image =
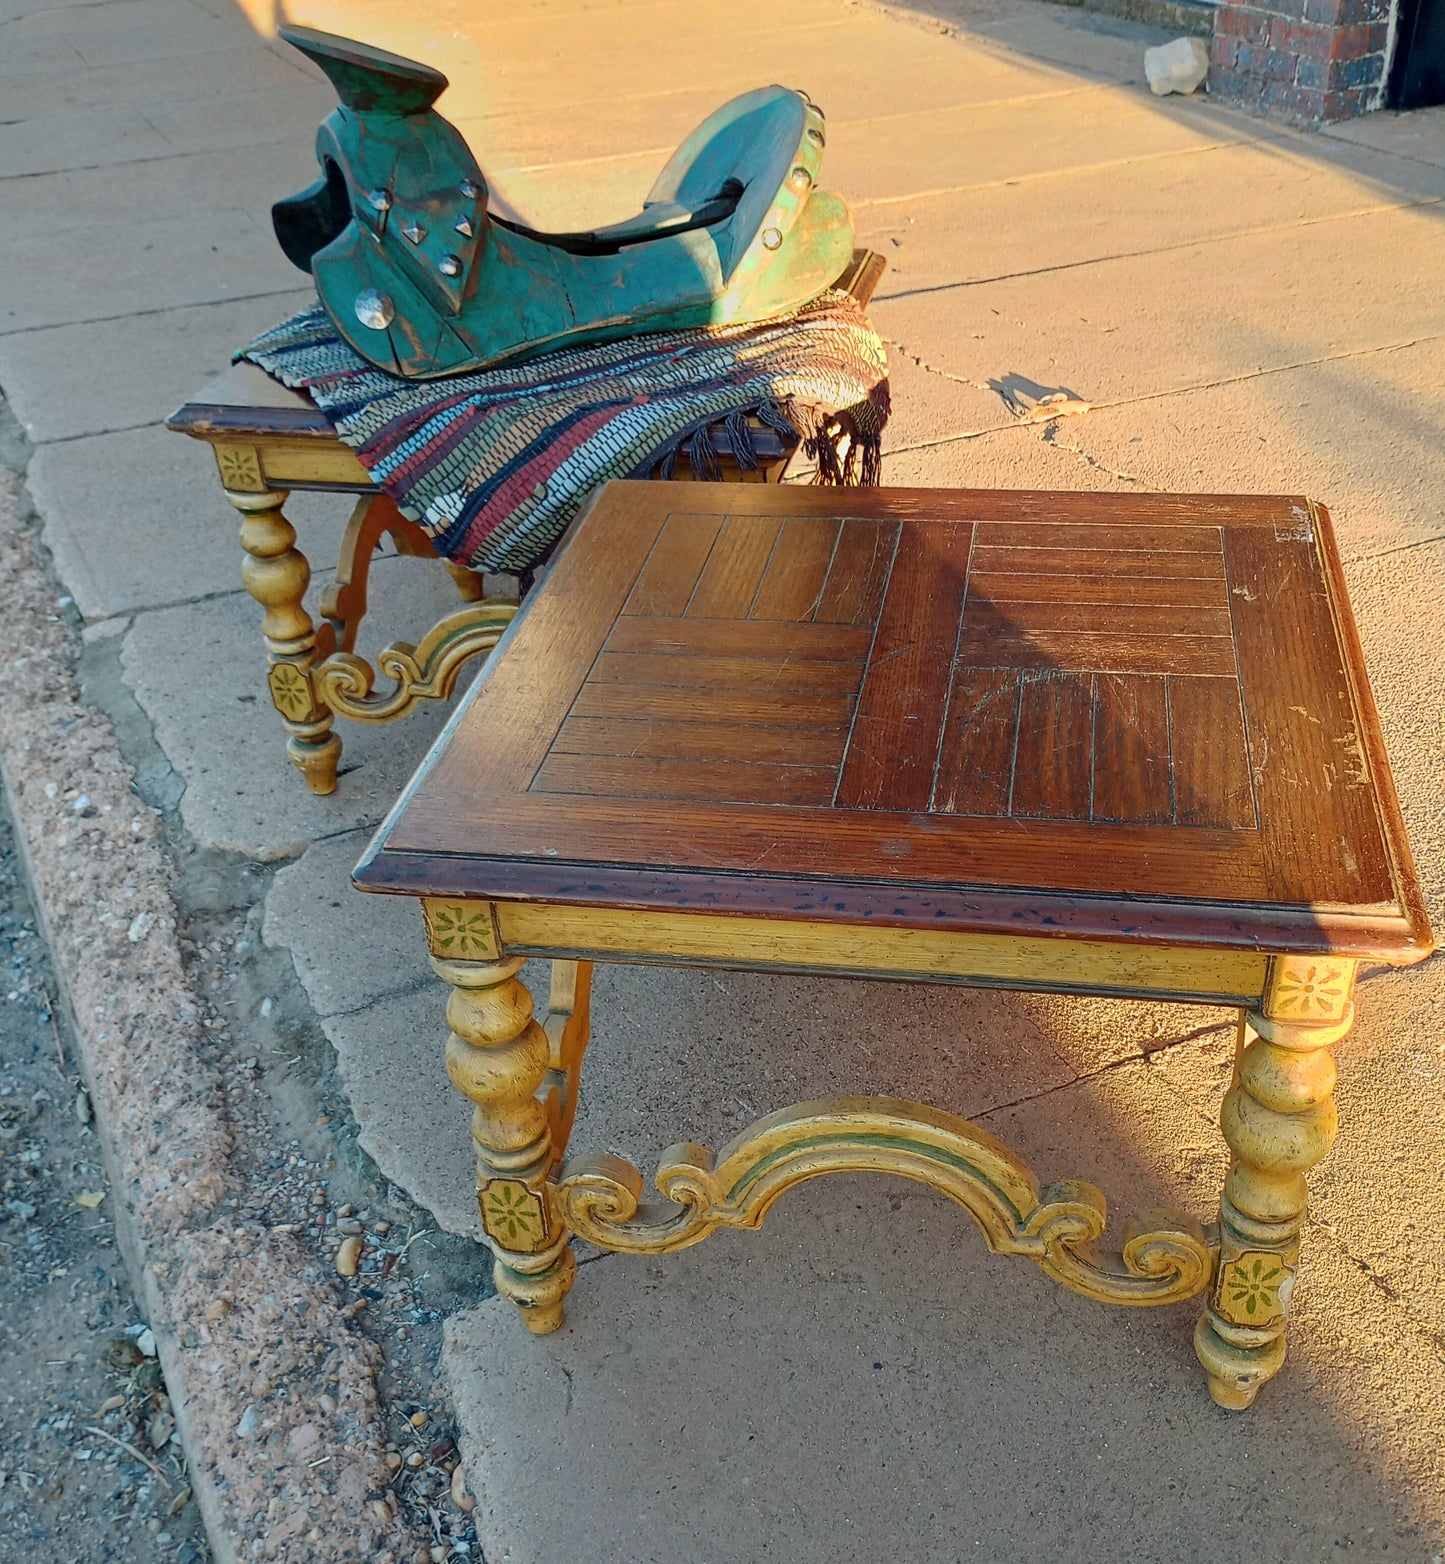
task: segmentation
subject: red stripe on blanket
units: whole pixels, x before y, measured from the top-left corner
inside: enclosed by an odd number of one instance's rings
[[[550,444],[530,462],[519,468],[503,483],[468,525],[460,547],[453,545],[452,558],[470,559],[497,525],[511,518],[521,503],[532,498],[538,485],[547,482],[564,462],[627,407],[641,405],[643,399],[635,398],[627,404],[614,404],[594,411],[578,420],[562,437]]]
[[[419,411],[411,409],[379,427],[358,449],[358,455],[364,461],[367,455],[384,455],[406,440],[410,431],[458,407],[465,409],[454,421],[450,421],[425,445],[421,447],[394,470],[398,475],[428,465],[428,455],[447,441],[459,426],[469,429],[479,421],[477,406],[467,409],[465,404],[476,399],[469,392],[443,398]]]

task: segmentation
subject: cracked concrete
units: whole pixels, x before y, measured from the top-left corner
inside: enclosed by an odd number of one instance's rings
[[[83,619],[92,694],[113,713],[140,790],[203,861],[248,862],[267,889],[254,981],[285,992],[308,1036],[329,1039],[351,1114],[330,1131],[458,1237],[449,1262],[480,1302],[449,1320],[445,1361],[487,1558],[574,1564],[877,1557],[1065,1558],[1085,1549],[1145,1560],[1316,1558],[1344,1546],[1362,1558],[1427,1560],[1445,1549],[1444,1257],[1433,1213],[1445,1093],[1440,962],[1369,979],[1341,1066],[1342,1140],[1320,1172],[1291,1364],[1248,1418],[1228,1420],[1204,1398],[1188,1342],[1191,1311],[1099,1312],[1020,1264],[988,1260],[961,1213],[911,1188],[844,1179],[795,1193],[756,1235],[727,1235],[666,1262],[589,1258],[558,1337],[529,1339],[490,1291],[484,1257],[458,1262],[475,1227],[467,1117],[438,1067],[442,1001],[407,903],[352,894],[347,871],[446,714],[434,708],[390,729],[347,726],[340,791],[314,800],[287,762],[263,692],[256,606],[238,589],[235,526],[206,453],[156,425],[229,351],[302,297],[269,231],[268,204],[312,179],[311,134],[334,100],[315,72],[245,24],[232,0],[106,0],[79,8],[0,0],[0,72],[21,119],[1,126],[0,383],[37,444],[29,480],[59,572]],[[657,0],[591,6],[499,0],[482,23],[453,0],[415,16],[389,0],[294,0],[292,15],[436,61],[455,77],[444,103],[506,195],[544,225],[585,227],[639,201],[663,156],[719,100],[786,72],[829,109],[828,179],[853,197],[860,238],[890,260],[873,314],[894,345],[887,480],[898,484],[1310,492],[1333,511],[1407,819],[1437,927],[1445,922],[1441,639],[1428,612],[1445,583],[1437,472],[1445,365],[1438,236],[1445,200],[1445,113],[1379,118],[1311,137],[1143,89],[1145,28],[1021,0],[918,0],[913,6],[738,0],[723,12]],[[887,1090],[977,1116],[1034,1157],[1042,1175],[1097,1178],[1119,1212],[1167,1198],[1207,1218],[1222,1170],[1215,1114],[1231,1061],[1229,1016],[1185,1007],[620,967],[600,972],[577,1149],[615,1149],[648,1168],[671,1139],[719,1141],[778,1104],[829,1091]],[[444,573],[388,558],[375,569],[370,644],[428,621],[453,601]],[[349,506],[327,496],[293,496],[288,509],[321,577]],[[267,31],[267,0],[241,1]]]

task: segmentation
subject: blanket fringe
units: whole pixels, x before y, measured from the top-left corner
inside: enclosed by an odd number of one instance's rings
[[[885,380],[874,387],[866,400],[833,414],[821,414],[803,443],[804,453],[816,463],[815,485],[877,487],[881,480],[882,436],[890,411],[889,383]]]
[[[798,444],[816,469],[813,483],[826,486],[877,487],[881,481],[882,435],[891,410],[888,381],[881,380],[864,401],[835,413],[798,406],[793,402],[769,401],[730,413],[724,421],[704,421],[678,434],[633,474],[637,477],[671,479],[679,456],[685,446],[691,474],[696,481],[718,482],[722,476],[716,444],[721,442],[740,470],[753,472],[760,466],[753,419],[778,433],[787,441]]]

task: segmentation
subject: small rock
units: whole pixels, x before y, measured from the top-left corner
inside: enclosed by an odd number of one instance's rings
[[[1145,73],[1152,92],[1159,96],[1175,93],[1188,94],[1194,92],[1206,79],[1209,67],[1209,44],[1199,37],[1182,37],[1163,45],[1147,49],[1144,57]]]
[[[90,1098],[88,1092],[82,1087],[77,1092],[74,1108],[76,1118],[83,1125],[89,1124],[93,1117],[93,1112]]]
[[[425,1425],[429,1416],[426,1411],[419,1409],[410,1415],[408,1419],[412,1427],[419,1429]]]
[[[355,1207],[351,1204],[344,1204],[338,1208],[336,1214],[338,1218],[349,1218],[355,1215]]]
[[[344,1277],[354,1277],[358,1272],[363,1246],[363,1240],[355,1235],[344,1239],[338,1248],[335,1259],[335,1267],[338,1274]]]
[[[153,1449],[160,1450],[169,1442],[174,1432],[175,1426],[174,1418],[168,1413],[162,1412],[151,1419],[148,1428],[148,1436]]]
[[[254,1405],[248,1405],[237,1423],[235,1431],[237,1437],[248,1440],[254,1437],[257,1429],[258,1421],[257,1411]]]
[[[102,1204],[105,1198],[104,1192],[90,1191],[81,1192],[75,1196],[75,1203],[89,1210],[95,1210]],[[153,1352],[146,1354],[153,1356]]]
[[[460,1463],[453,1471],[451,1479],[451,1497],[454,1504],[465,1513],[470,1514],[475,1511],[475,1500],[468,1489],[462,1467]]]
[[[391,1224],[387,1221],[383,1220],[375,1223],[372,1231],[378,1236],[385,1236],[391,1231]]]
[[[103,1402],[98,1410],[97,1415],[101,1416],[121,1408],[125,1405],[125,1397],[121,1395],[112,1395]]]
[[[425,1457],[420,1451],[413,1451],[406,1456],[405,1460],[405,1464],[409,1469],[416,1470],[420,1468],[425,1462]]]
[[[138,943],[149,930],[154,921],[154,914],[148,911],[142,911],[132,919],[127,929],[127,940],[131,943]]]
[[[361,1235],[364,1230],[362,1224],[354,1218],[344,1218],[337,1221],[337,1230],[344,1235]]]
[[[135,1342],[136,1346],[143,1356],[147,1358],[155,1358],[157,1354],[157,1348],[156,1339],[153,1332],[149,1327],[145,1327],[137,1334]]]

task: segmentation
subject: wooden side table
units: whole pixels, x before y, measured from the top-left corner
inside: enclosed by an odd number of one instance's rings
[[[284,387],[253,363],[240,362],[222,374],[168,419],[167,427],[211,445],[227,500],[242,514],[243,581],[263,609],[269,692],[287,735],[287,753],[316,795],[334,792],[341,749],[333,717],[373,723],[398,720],[424,699],[449,699],[462,667],[493,648],[518,607],[515,595],[488,598],[482,576],[446,561],[464,605],[427,630],[416,644],[397,640],[379,654],[376,668],[355,653],[357,633],[368,607],[368,576],[372,556],[387,536],[403,556],[437,558],[427,534],[378,491],[364,467],[310,398]],[[360,496],[344,535],[335,580],[321,596],[319,624],[302,603],[311,580],[311,565],[283,508],[292,489],[337,492]],[[797,446],[755,419],[752,434],[759,466],[742,469],[721,430],[707,432],[725,482],[778,482]],[[866,307],[886,265],[882,257],[861,249],[837,285]],[[684,449],[671,476],[690,480],[690,466]],[[376,687],[378,672],[393,683],[390,689]]]
[[[827,1172],[876,1168],[938,1189],[971,1213],[995,1252],[1027,1256],[1063,1284],[1099,1301],[1150,1306],[1208,1293],[1195,1344],[1217,1402],[1243,1409],[1282,1364],[1309,1170],[1335,1136],[1331,1047],[1350,1028],[1356,963],[1420,961],[1432,948],[1325,511],[1303,499],[618,485],[601,491],[355,873],[359,887],[420,897],[434,967],[452,987],[447,1068],[475,1109],[480,1212],[500,1289],[539,1333],[558,1326],[575,1268],[568,1235],[634,1254],[677,1250],[721,1227],[755,1227],[788,1187]],[[1104,1250],[1105,1196],[1080,1181],[1040,1188],[1018,1157],[959,1118],[907,1102],[867,1097],[808,1102],[770,1114],[715,1153],[685,1142],[665,1153],[649,1203],[639,1170],[613,1156],[564,1158],[587,1038],[587,983],[593,959],[771,969],[1238,1006],[1238,1063],[1220,1121],[1233,1156],[1216,1227],[1156,1211],[1131,1220],[1120,1252]],[[516,973],[526,956],[554,957],[552,1008],[542,1026]]]

